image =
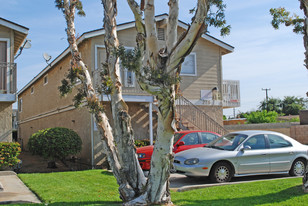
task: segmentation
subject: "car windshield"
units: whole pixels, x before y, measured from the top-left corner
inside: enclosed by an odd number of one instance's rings
[[[248,136],[243,134],[238,134],[234,133],[232,134],[228,134],[217,139],[212,142],[206,146],[205,147],[215,148],[216,149],[227,150],[232,151],[240,145]]]
[[[175,133],[174,136],[174,143],[175,143],[184,135],[181,133]]]

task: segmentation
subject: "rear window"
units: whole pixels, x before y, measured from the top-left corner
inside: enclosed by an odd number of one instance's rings
[[[286,140],[282,137],[277,135],[269,134],[268,136],[267,134],[270,146],[270,148],[278,148],[289,147],[293,145],[288,141]]]

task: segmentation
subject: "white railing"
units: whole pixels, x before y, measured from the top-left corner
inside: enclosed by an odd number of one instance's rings
[[[224,108],[229,108],[240,107],[240,82],[237,80],[223,80],[222,95],[222,104]]]

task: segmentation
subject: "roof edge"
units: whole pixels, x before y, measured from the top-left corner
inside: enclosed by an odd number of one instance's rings
[[[26,27],[21,25],[8,20],[0,17],[0,25],[2,25],[12,29],[20,32],[26,34],[28,34],[29,28]]]

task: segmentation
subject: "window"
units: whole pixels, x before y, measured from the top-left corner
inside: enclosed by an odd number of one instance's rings
[[[1,66],[0,69],[0,93],[5,92],[6,92],[7,88],[7,67],[5,66]],[[0,41],[0,63],[6,63],[7,61],[7,42],[5,41]]]
[[[22,99],[21,97],[18,101],[18,111],[21,112],[22,112]]]
[[[129,71],[126,69],[124,69],[124,86],[127,87],[135,87],[135,73],[131,71]]]
[[[157,32],[158,34],[157,37],[158,35],[158,40],[165,40],[165,32],[164,28],[157,28]]]
[[[196,54],[194,53],[189,54],[191,55],[186,56],[184,62],[182,64],[181,71],[181,75],[194,76],[198,75],[197,74],[196,67]]]
[[[135,87],[135,73],[131,71],[130,71],[126,68],[121,68],[124,72],[124,86],[127,87]],[[131,48],[126,48],[125,47],[126,51],[129,51],[133,49]],[[120,73],[121,75],[121,72]]]
[[[214,134],[205,132],[201,132],[201,142],[202,144],[206,144],[216,139],[217,137],[218,139],[218,136]]]
[[[283,138],[277,135],[269,134],[268,136],[267,134],[270,146],[270,148],[279,148],[288,147],[292,146],[292,144]]]
[[[265,149],[266,147],[264,135],[256,135],[252,137],[247,140],[244,144],[244,146],[250,146],[252,150],[261,149]]]
[[[31,89],[31,94],[34,94],[34,86],[32,86]]]
[[[188,134],[180,140],[182,141],[186,144],[184,145],[192,145],[199,144],[198,135],[198,133],[190,133]]]
[[[47,75],[45,76],[44,77],[43,81],[44,83],[45,86],[48,82],[48,76]]]

